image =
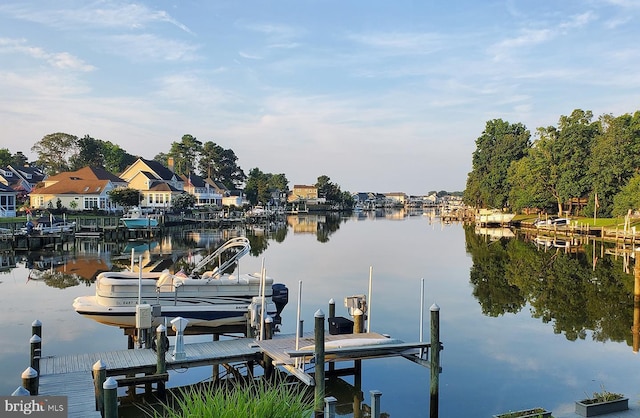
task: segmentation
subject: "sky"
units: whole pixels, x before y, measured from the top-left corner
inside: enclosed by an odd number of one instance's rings
[[[47,134],[61,132],[113,142],[131,154],[151,159],[187,134],[234,151],[245,174],[257,166],[263,173],[285,174],[290,184],[314,184],[324,174],[345,192],[402,192],[419,196],[433,190],[461,191],[465,186],[476,142],[488,121],[495,119],[524,124],[534,134],[537,127],[557,126],[559,118],[577,109],[592,110],[595,119],[604,114],[620,115],[637,111],[640,95],[640,0],[557,0],[347,1],[343,0],[149,1],[3,0],[0,7],[0,147],[35,158],[30,148]]]

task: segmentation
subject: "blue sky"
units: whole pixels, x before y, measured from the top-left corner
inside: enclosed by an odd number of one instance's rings
[[[235,152],[245,173],[255,166],[268,173],[284,173],[292,184],[313,184],[319,175],[327,175],[344,190],[424,194],[431,190],[463,190],[476,141],[488,120],[499,118],[524,124],[533,132],[540,126],[557,125],[558,119],[577,108],[593,111],[595,116],[636,112],[640,96],[640,1],[636,0],[392,1],[224,1],[23,1],[4,0],[0,5],[0,147],[31,154],[30,147],[48,133],[62,132],[112,141],[134,155],[152,158],[188,133],[203,142],[212,141]]]

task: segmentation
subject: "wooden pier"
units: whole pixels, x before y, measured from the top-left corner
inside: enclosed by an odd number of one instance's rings
[[[114,377],[118,382],[118,386],[129,386],[136,375],[144,375],[137,378],[139,383],[156,371],[157,353],[150,349],[124,349],[120,350],[93,353],[43,357],[40,361],[39,395],[49,395],[68,396],[69,417],[82,417],[101,416],[96,410],[92,372],[93,365],[100,360],[106,364],[106,375]],[[174,359],[169,349],[165,357],[167,370],[202,366],[248,362],[261,362],[266,354],[272,360],[274,366],[282,366],[307,385],[314,386],[314,378],[305,372],[305,366],[312,363],[314,349],[296,350],[296,336],[284,335],[272,339],[259,341],[253,338],[239,338],[208,342],[184,344],[185,356],[181,359]],[[407,350],[429,348],[429,342],[405,343],[394,340],[389,344],[373,343],[377,340],[387,340],[385,336],[375,333],[325,335],[325,345],[342,340],[363,341],[363,345],[351,345],[326,349],[327,361],[334,362],[379,357],[415,355],[407,354]],[[308,347],[314,344],[314,333],[305,333],[298,341],[298,347]]]

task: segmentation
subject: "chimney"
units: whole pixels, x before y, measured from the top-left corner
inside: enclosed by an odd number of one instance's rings
[[[168,157],[167,161],[168,167],[173,173],[174,171],[174,157]]]

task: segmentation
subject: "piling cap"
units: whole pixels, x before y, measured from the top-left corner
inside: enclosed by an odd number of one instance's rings
[[[24,387],[20,386],[10,395],[13,396],[30,396],[30,392],[26,389]]]
[[[166,327],[162,324],[161,324],[156,328],[156,332],[166,332]]]
[[[101,360],[99,360],[95,362],[92,367],[93,370],[101,370],[106,369],[106,363],[105,363]]]
[[[21,378],[25,379],[29,378],[33,378],[38,376],[38,372],[33,368],[31,367],[29,367],[22,372]]]
[[[272,316],[266,316],[265,321],[265,323],[272,323],[273,321],[274,320],[270,317]]]
[[[335,301],[332,297],[329,301],[329,304],[334,305],[335,305]]]
[[[430,311],[435,312],[440,310],[440,307],[436,304],[435,303],[430,307]]]
[[[30,339],[30,343],[32,344],[37,343],[41,343],[42,340],[41,339],[37,334],[34,334]]]
[[[116,380],[112,377],[108,377],[103,384],[103,389],[107,390],[112,389],[117,389],[118,385]]]
[[[356,316],[362,316],[364,314],[362,310],[360,308],[356,308],[353,312],[353,316],[355,317]]]
[[[36,320],[33,321],[32,326],[42,326],[42,325],[41,321],[36,319]]]
[[[314,317],[317,318],[324,318],[325,316],[324,312],[320,309],[319,309],[315,312]]]

